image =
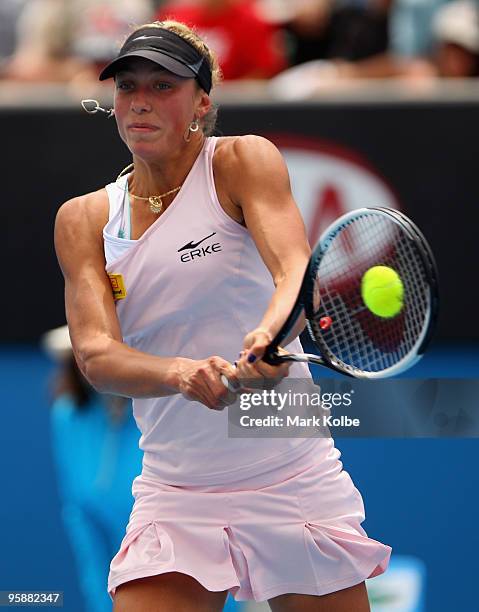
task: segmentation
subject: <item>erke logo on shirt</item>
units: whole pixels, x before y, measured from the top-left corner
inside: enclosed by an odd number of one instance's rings
[[[197,249],[199,245],[216,234],[216,232],[214,232],[197,242],[191,241],[178,249],[178,252],[185,251],[180,257],[181,262],[185,263],[193,260],[196,258],[201,258],[222,250],[221,244],[217,242]]]

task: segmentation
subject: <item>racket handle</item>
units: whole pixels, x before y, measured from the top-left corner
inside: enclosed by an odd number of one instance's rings
[[[270,365],[279,365],[285,361],[288,361],[284,357],[277,352],[277,348],[272,349],[268,348],[262,358],[264,362]]]
[[[320,365],[325,365],[324,359],[319,356],[313,354],[305,353],[289,353],[281,354],[273,353],[272,357],[265,358],[266,356],[262,359],[271,365],[278,365],[285,362],[295,362],[314,363]],[[273,359],[270,361],[267,359]]]
[[[241,390],[241,386],[239,382],[231,380],[226,377],[226,375],[222,374],[221,376],[221,380],[224,386],[232,393],[236,394]]]

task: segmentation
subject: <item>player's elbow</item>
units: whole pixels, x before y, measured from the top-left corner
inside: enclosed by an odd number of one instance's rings
[[[109,354],[108,343],[104,341],[97,341],[80,345],[75,351],[75,353],[79,368],[90,385],[98,392],[103,393],[109,391],[108,369],[107,365],[109,361],[108,354]]]
[[[97,359],[89,359],[82,363],[82,371],[89,384],[99,393],[104,393],[108,390],[105,378],[103,375]]]

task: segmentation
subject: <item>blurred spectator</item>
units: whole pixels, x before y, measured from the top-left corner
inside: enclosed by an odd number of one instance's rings
[[[365,0],[360,2],[327,0],[303,0],[298,5],[295,16],[288,21],[287,28],[292,42],[291,60],[294,65],[317,59],[332,59],[339,58],[351,61],[359,60],[385,52],[388,47],[388,16],[391,0]]]
[[[401,57],[393,52],[354,64],[338,65],[339,75],[357,78],[365,77],[369,78],[397,76],[418,80],[433,79],[438,77],[453,78],[469,78],[479,76],[479,3],[475,0],[454,0],[438,8],[431,25],[432,36],[429,53],[424,57]]]
[[[434,44],[433,21],[437,11],[449,0],[394,0],[390,17],[390,48],[393,55],[407,58],[428,56],[432,53]]]
[[[265,20],[257,9],[256,2],[252,0],[190,0],[190,2],[170,2],[163,6],[156,16],[158,20],[174,19],[196,28],[212,49],[216,52],[225,79],[248,79],[272,77],[286,67],[286,58],[283,38],[279,28]]]
[[[120,397],[100,396],[90,387],[77,368],[71,348],[67,326],[52,331],[44,336],[43,347],[58,363],[58,370],[54,402],[51,410],[51,431],[54,460],[57,474],[63,521],[75,560],[80,588],[84,595],[85,609],[89,612],[111,612],[112,604],[107,591],[107,579],[111,560],[116,553],[124,536],[132,503],[131,485],[134,478],[141,473],[142,452],[138,446],[140,434],[133,417],[130,401]]]
[[[479,77],[479,4],[473,0],[457,0],[442,7],[438,12],[434,20],[433,29],[436,41],[435,60],[436,66],[440,76],[452,78],[461,77]]]
[[[0,61],[13,53],[16,45],[16,28],[18,19],[27,0],[0,0]]]
[[[455,0],[438,9],[432,27],[433,36],[432,51],[429,57],[406,58],[397,56],[392,53],[384,53],[356,62],[337,60],[333,61],[319,60],[310,61],[283,72],[270,83],[271,92],[278,97],[291,100],[311,97],[326,87],[333,87],[340,83],[353,79],[370,78],[402,77],[414,81],[432,80],[440,77],[451,78],[470,78],[479,76],[479,4],[474,0]]]
[[[67,81],[79,77],[96,79],[100,68],[114,56],[122,40],[127,34],[131,25],[150,21],[153,11],[151,0],[30,0],[26,5],[19,21],[17,30],[18,38],[17,48],[4,76],[18,80],[41,81]]]

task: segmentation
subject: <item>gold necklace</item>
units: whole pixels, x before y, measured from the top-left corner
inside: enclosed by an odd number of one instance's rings
[[[128,189],[128,181],[126,190],[130,197],[141,200],[149,202],[149,207],[151,212],[155,214],[159,214],[163,208],[163,203],[162,198],[175,193],[181,189],[182,185],[181,185],[162,194],[153,196],[145,197],[136,195],[131,193]],[[116,182],[127,173],[130,169],[134,169],[134,165],[135,164],[131,163],[121,171],[116,180]]]

